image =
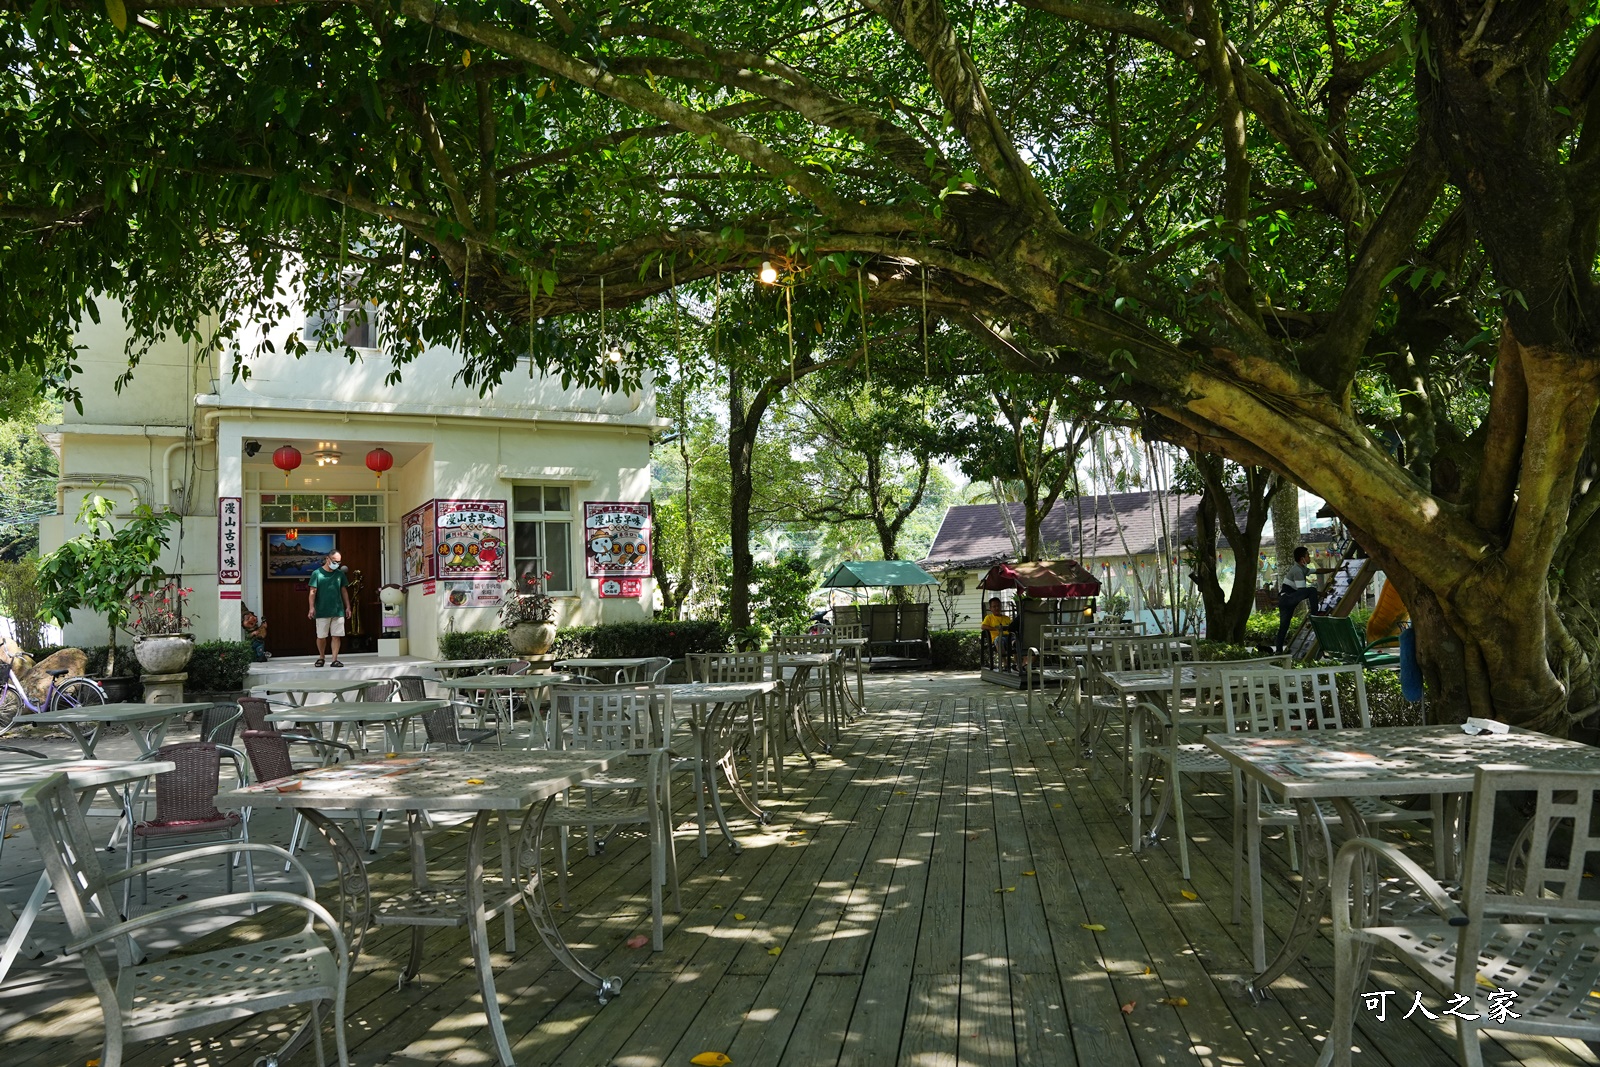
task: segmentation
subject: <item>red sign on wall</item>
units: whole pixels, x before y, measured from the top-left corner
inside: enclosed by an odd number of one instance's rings
[[[599,581],[599,597],[604,598],[639,598],[642,594],[642,581],[638,578],[606,578]]]

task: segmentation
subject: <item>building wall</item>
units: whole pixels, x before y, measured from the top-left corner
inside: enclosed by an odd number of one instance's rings
[[[243,604],[262,603],[260,493],[380,493],[362,458],[378,444],[395,454],[395,467],[382,477],[384,559],[379,584],[401,581],[399,526],[401,515],[432,498],[510,500],[514,483],[566,484],[572,497],[574,593],[558,598],[559,625],[648,619],[654,591],[647,578],[641,598],[600,600],[596,582],[582,577],[581,507],[586,500],[645,501],[650,491],[650,434],[659,428],[648,387],[632,395],[562,388],[558,380],[514,374],[487,396],[453,379],[462,362],[451,350],[433,348],[402,369],[398,382],[387,382],[390,362],[374,351],[353,365],[339,353],[312,353],[300,360],[280,354],[250,360],[248,376],[232,381],[229,355],[206,356],[175,339],[152,347],[120,393],[113,385],[127,367],[124,331],[114,305],[102,301],[102,323],[87,325],[79,339],[83,412],[68,407],[58,435],[62,474],[59,517],[41,523],[41,545],[46,552],[80,530],[75,518],[84,496],[98,492],[113,499],[124,516],[140,503],[182,514],[160,565],[193,589],[189,611],[199,638],[239,637],[240,601],[218,600],[217,497],[245,497]],[[407,590],[405,631],[414,655],[435,656],[440,632],[496,627],[495,608],[446,609],[442,589],[431,596],[419,584]],[[66,630],[73,643],[101,643],[107,638],[103,622],[79,616]],[[287,477],[271,464],[272,451],[286,442],[302,450],[302,466]],[[342,455],[338,466],[316,467],[310,451],[322,442],[335,442]],[[270,338],[282,353],[290,325]],[[251,349],[261,338],[245,336],[240,344]]]

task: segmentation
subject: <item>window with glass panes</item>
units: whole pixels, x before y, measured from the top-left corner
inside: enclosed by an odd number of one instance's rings
[[[539,577],[547,571],[551,576],[544,585],[548,592],[569,592],[573,591],[571,490],[568,486],[531,484],[513,486],[512,516],[514,559],[517,588],[524,591],[536,588]]]

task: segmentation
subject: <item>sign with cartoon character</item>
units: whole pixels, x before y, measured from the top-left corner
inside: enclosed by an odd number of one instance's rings
[[[585,502],[585,553],[587,578],[648,577],[651,573],[652,512],[650,503]]]
[[[435,577],[435,503],[430,501],[402,516],[402,585],[409,586]]]
[[[434,502],[436,514],[436,547],[434,553],[439,579],[506,581],[508,577],[509,563],[506,538],[507,530],[507,505],[505,501],[439,500]]]
[[[604,598],[631,598],[636,599],[642,596],[642,581],[637,578],[604,578],[599,581],[599,597]]]

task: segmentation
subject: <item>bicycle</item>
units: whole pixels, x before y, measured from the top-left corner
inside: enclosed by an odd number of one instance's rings
[[[88,677],[76,676],[62,680],[62,676],[71,673],[66,669],[46,671],[51,679],[41,702],[36,704],[29,697],[14,669],[14,660],[0,658],[0,667],[3,671],[3,680],[0,684],[0,737],[8,732],[19,718],[30,714],[85,706],[102,705],[107,702],[104,691],[98,683]]]

